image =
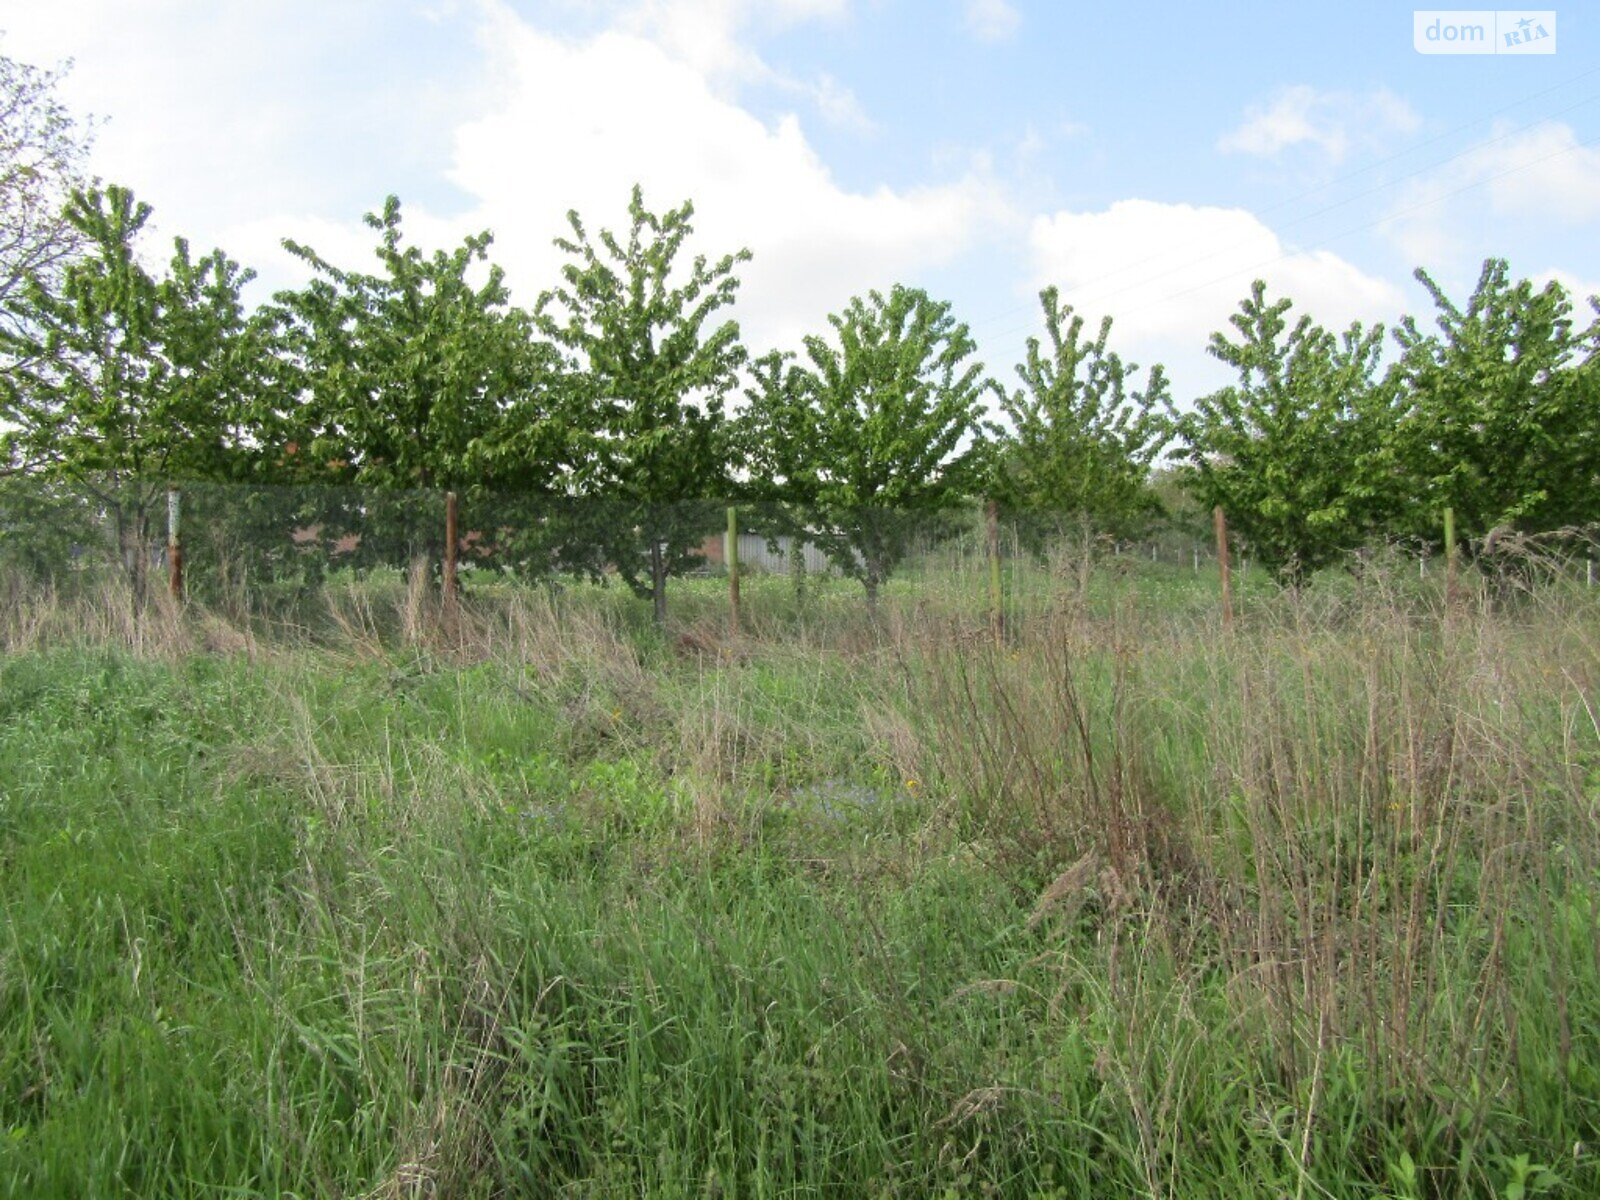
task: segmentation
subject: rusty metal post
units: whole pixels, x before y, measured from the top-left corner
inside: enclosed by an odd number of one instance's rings
[[[1223,508],[1219,505],[1214,508],[1214,522],[1221,587],[1223,629],[1231,629],[1233,624],[1233,613],[1230,558],[1229,553],[1227,524]]]
[[[181,492],[175,487],[169,487],[167,494],[167,549],[169,593],[174,600],[181,601],[183,594],[183,561],[181,535]]]
[[[442,583],[443,597],[447,610],[453,612],[457,598],[457,559],[459,543],[458,518],[458,500],[455,491],[446,492],[445,546],[444,550]]]

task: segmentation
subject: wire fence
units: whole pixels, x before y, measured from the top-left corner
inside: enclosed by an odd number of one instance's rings
[[[717,501],[670,504],[533,495],[216,484],[80,483],[14,478],[0,481],[0,577],[10,603],[27,594],[82,601],[115,586],[135,607],[174,599],[238,619],[311,622],[331,593],[405,588],[415,606],[441,618],[462,604],[488,603],[526,589],[597,597],[621,610],[686,621],[727,621],[736,632],[832,612],[933,608],[1003,630],[1068,600],[1082,602],[1131,577],[1168,607],[1222,615],[1277,592],[1277,584],[1238,544],[1219,562],[1228,535],[1173,522],[1131,537],[1092,528],[1074,514],[1002,511],[977,503],[927,513]],[[1490,596],[1533,586],[1596,586],[1595,540],[1574,530],[1533,539],[1508,536],[1470,547],[1468,567],[1401,545],[1373,547],[1352,556],[1321,588],[1332,595],[1382,575],[1388,588],[1408,588],[1414,599],[1435,600],[1451,588]]]

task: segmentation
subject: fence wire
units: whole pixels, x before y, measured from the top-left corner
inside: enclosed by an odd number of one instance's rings
[[[713,619],[723,607],[746,627],[827,608],[928,606],[997,624],[1019,622],[1070,599],[1082,600],[1130,577],[1171,605],[1202,610],[1215,604],[1221,573],[1208,523],[1171,521],[1132,537],[1089,527],[1073,513],[1000,512],[977,502],[921,513],[713,500],[668,504],[541,495],[217,484],[77,483],[14,477],[0,481],[0,576],[13,599],[29,590],[71,600],[119,586],[141,604],[165,594],[242,619],[304,617],[331,589],[407,587],[465,603],[491,600],[524,588],[571,592],[597,588],[688,619]],[[1496,595],[1548,585],[1595,587],[1595,538],[1577,530],[1536,537],[1499,536],[1470,547],[1461,586]],[[1412,546],[1367,547],[1330,573],[1329,593],[1379,575],[1422,596],[1438,596],[1450,573],[1442,560]],[[1247,544],[1232,553],[1233,588],[1243,601],[1278,587],[1270,574],[1251,564]]]

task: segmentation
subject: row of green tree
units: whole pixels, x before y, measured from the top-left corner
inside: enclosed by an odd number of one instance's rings
[[[583,565],[613,568],[664,612],[666,580],[692,563],[721,503],[735,498],[792,505],[812,537],[874,597],[908,542],[894,515],[921,520],[990,499],[1021,520],[1043,512],[1093,530],[1134,535],[1162,516],[1161,463],[1197,511],[1220,505],[1256,559],[1294,581],[1375,537],[1434,537],[1447,506],[1468,538],[1506,527],[1542,530],[1600,519],[1600,324],[1555,283],[1539,288],[1491,259],[1463,307],[1418,271],[1438,310],[1434,330],[1402,318],[1390,346],[1382,326],[1329,332],[1257,283],[1209,350],[1238,373],[1234,385],[1178,406],[1161,366],[1144,373],[1110,349],[1111,320],[1093,329],[1053,288],[1041,293],[1043,322],[1008,388],[987,375],[970,332],[945,303],[904,285],[852,299],[795,350],[752,359],[730,314],[748,252],[689,256],[693,206],[652,213],[635,187],[625,230],[594,233],[572,212],[559,280],[528,309],[514,305],[485,233],[431,255],[404,241],[398,199],[365,218],[378,239],[373,270],[337,265],[304,244],[284,243],[310,270],[310,282],[250,309],[242,291],[253,275],[219,250],[199,257],[179,238],[164,270],[150,269],[140,239],[151,213],[125,187],[78,186],[50,229],[50,252],[0,275],[0,473],[66,481],[100,496],[137,541],[157,490],[176,480],[428,490],[603,504],[606,517],[584,531]],[[0,216],[40,174],[6,171]]]

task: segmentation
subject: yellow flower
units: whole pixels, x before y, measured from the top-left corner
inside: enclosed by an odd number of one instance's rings
[[[905,785],[908,790],[916,790],[919,786],[919,781],[913,778],[905,780]]]

